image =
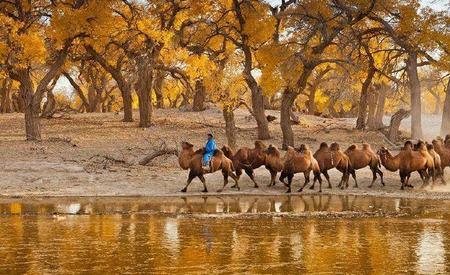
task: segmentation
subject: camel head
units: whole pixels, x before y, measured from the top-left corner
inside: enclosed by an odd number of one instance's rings
[[[295,150],[301,153],[303,153],[308,150],[309,150],[309,148],[306,144],[302,144]]]
[[[405,142],[404,145],[403,149],[410,149],[412,150],[414,146],[413,145],[412,141],[409,140]]]
[[[181,144],[182,149],[185,150],[193,150],[193,144],[190,143],[185,141],[182,141]]]
[[[433,139],[432,142],[432,146],[433,144],[434,148],[440,148],[443,144],[442,139],[441,139],[438,137],[437,139]]]
[[[426,150],[427,147],[424,141],[420,140],[419,140],[417,144],[414,145],[414,149],[417,150]]]
[[[389,150],[387,149],[383,146],[377,151],[377,153],[380,157],[381,160],[384,161],[386,160],[388,153],[389,155]]]
[[[338,143],[334,142],[330,145],[330,150],[335,151],[339,151],[340,149],[340,147]]]
[[[223,145],[223,147],[221,149],[226,157],[231,158],[234,154],[233,150],[227,145]]]

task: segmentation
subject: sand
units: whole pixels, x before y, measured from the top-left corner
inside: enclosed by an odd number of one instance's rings
[[[219,146],[226,142],[222,115],[220,110],[214,108],[201,112],[184,112],[173,109],[155,110],[154,126],[147,129],[140,129],[137,122],[127,123],[121,122],[121,114],[70,114],[51,119],[41,119],[43,140],[39,142],[25,142],[24,133],[23,114],[0,114],[0,197],[82,196],[190,196],[219,195],[216,191],[222,186],[222,177],[220,173],[205,175],[210,193],[201,193],[202,187],[200,181],[194,180],[187,193],[178,192],[184,187],[187,176],[187,171],[180,169],[175,156],[161,156],[146,166],[137,165],[138,160],[160,147],[163,143],[169,147],[176,147],[184,140],[191,142],[197,147],[203,146],[208,132],[214,132]],[[293,125],[296,144],[305,143],[316,149],[321,141],[338,142],[343,150],[353,143],[369,142],[376,151],[381,145],[388,146],[381,133],[357,131],[352,129],[352,121],[348,119],[330,119],[301,115],[301,125]],[[368,188],[372,175],[370,169],[366,168],[357,172],[359,188],[353,188],[353,179],[349,180],[351,187],[345,190],[323,188],[323,194],[351,194],[365,196],[398,197],[426,199],[450,199],[450,188],[443,186],[437,186],[432,190],[420,190],[421,182],[417,173],[413,175],[412,182],[417,188],[401,191],[398,174],[389,172],[384,169],[386,186],[382,187],[378,179],[373,188]],[[220,195],[270,195],[284,194],[286,189],[279,181],[275,187],[267,187],[269,180],[269,172],[264,168],[258,168],[256,172],[256,179],[261,188],[255,189],[247,176],[243,175],[240,181],[241,191],[228,188]],[[237,110],[238,146],[252,146],[256,136],[256,123],[245,110]],[[269,125],[273,138],[264,142],[281,147],[281,135],[278,111],[267,111],[278,119]],[[330,174],[334,187],[339,182],[340,172],[332,170]],[[303,184],[303,175],[295,175],[293,191]],[[317,185],[315,191],[307,189],[303,193],[311,194],[317,192]],[[139,114],[135,113],[136,120]]]

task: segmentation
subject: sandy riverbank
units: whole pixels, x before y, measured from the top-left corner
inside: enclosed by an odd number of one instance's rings
[[[188,140],[197,147],[203,145],[206,133],[212,131],[216,136],[218,145],[225,143],[225,139],[222,115],[219,110],[213,109],[198,113],[186,112],[168,109],[155,111],[155,126],[148,129],[137,129],[137,123],[123,123],[119,114],[77,114],[49,120],[42,120],[43,142],[25,142],[23,131],[23,114],[0,115],[0,195],[8,197],[61,196],[160,196],[205,195],[201,191],[202,187],[199,181],[193,181],[187,194],[178,192],[185,184],[187,172],[179,168],[175,156],[164,156],[156,159],[147,166],[136,165],[136,161],[156,148],[164,141],[171,147],[178,145],[181,140]],[[353,143],[370,142],[376,150],[381,144],[386,146],[381,133],[354,131],[348,119],[328,119],[302,115],[302,126],[293,125],[297,144],[306,143],[315,149],[321,141],[338,142],[343,149]],[[450,199],[450,187],[437,187],[433,190],[415,190],[400,191],[398,174],[385,171],[386,187],[381,187],[378,180],[372,189],[367,188],[371,180],[371,170],[365,169],[358,172],[358,176],[360,187],[343,190],[323,188],[324,194],[350,194],[368,196],[395,197],[434,199]],[[228,188],[222,195],[244,194],[253,195],[273,195],[285,193],[285,187],[279,183],[274,187],[268,188],[269,174],[263,167],[256,171],[256,178],[261,187],[255,190],[249,179],[244,174],[240,181],[241,192]],[[237,110],[236,115],[239,146],[251,146],[256,138],[255,123],[244,110]],[[214,192],[222,186],[222,175],[218,173],[206,176],[209,191],[208,195],[218,195]],[[278,119],[270,125],[273,138],[265,142],[281,146],[281,133]],[[340,176],[339,172],[333,170],[330,174],[334,185],[338,183]],[[295,190],[303,181],[303,176],[297,175],[294,179]],[[418,175],[414,175],[412,181],[415,186],[420,186]],[[279,117],[279,112],[269,111],[273,115]],[[305,190],[305,193],[318,192],[317,191]]]

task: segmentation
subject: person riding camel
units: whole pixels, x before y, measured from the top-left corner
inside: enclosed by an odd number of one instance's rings
[[[207,136],[208,138],[207,142],[205,146],[205,150],[204,151],[202,165],[203,163],[203,169],[206,171],[204,172],[209,172],[211,167],[210,163],[213,155],[216,149],[216,143],[212,134],[210,132]]]

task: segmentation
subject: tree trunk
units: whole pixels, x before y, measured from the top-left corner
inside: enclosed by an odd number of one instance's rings
[[[403,109],[399,109],[396,113],[392,115],[389,128],[388,136],[387,136],[390,141],[395,142],[399,139],[399,128],[402,120],[406,118],[410,115],[410,112]]]
[[[236,128],[235,124],[234,113],[232,109],[228,106],[224,106],[223,109],[223,115],[225,122],[225,129],[227,140],[228,146],[230,146],[233,150],[237,149],[236,134]]]
[[[255,86],[252,87],[252,107],[254,116],[257,123],[257,125],[258,139],[263,140],[270,139],[270,133],[268,125],[268,122],[266,118],[264,106],[264,98],[262,93],[260,89],[255,82]]]
[[[421,124],[421,96],[420,81],[418,76],[417,65],[417,53],[413,51],[414,52],[409,52],[408,56],[407,65],[407,70],[409,81],[409,85],[411,96],[411,139],[419,139],[423,136]]]
[[[308,114],[310,115],[314,115],[315,113],[315,103],[316,87],[311,87],[310,92],[308,98]]]
[[[294,146],[294,137],[292,129],[290,117],[291,113],[291,109],[294,103],[296,98],[300,92],[304,90],[307,84],[308,78],[312,72],[314,67],[305,65],[303,71],[298,80],[296,84],[296,90],[295,92],[289,87],[285,89],[282,95],[281,109],[280,116],[280,120],[281,128],[283,136],[283,141],[282,147],[285,151],[288,146]]]
[[[88,113],[91,113],[96,111],[96,93],[95,88],[94,88],[92,83],[91,83],[88,88],[88,100],[89,104],[87,110]]]
[[[383,123],[384,112],[385,104],[387,89],[387,85],[383,84],[381,84],[379,90],[377,101],[377,107],[375,117],[374,125],[375,129],[378,129],[383,128],[384,124]]]
[[[206,95],[205,88],[203,81],[204,80],[196,80],[195,87],[195,92],[193,100],[193,111],[197,112],[205,110],[204,103]]]
[[[126,80],[122,72],[120,67],[114,67],[109,64],[104,57],[94,50],[95,49],[88,45],[84,47],[100,65],[108,72],[109,72],[116,82],[121,93],[123,101],[124,118],[123,121],[126,122],[133,122],[132,101],[131,86],[128,80]]]
[[[337,102],[336,96],[332,95],[330,98],[329,105],[328,103],[328,108],[330,116],[335,118],[339,117],[339,113],[336,112],[335,106],[336,100]]]
[[[442,116],[441,129],[441,135],[444,136],[448,134],[450,134],[450,78],[449,78],[446,89],[446,94],[444,102],[443,112]]]
[[[11,97],[11,91],[12,81],[8,79],[4,79],[2,86],[1,88],[0,86],[0,95],[1,99],[0,104],[0,112],[3,113],[11,113],[13,109]]]
[[[164,74],[160,71],[158,71],[155,78],[153,87],[155,92],[156,98],[156,107],[159,108],[164,108],[164,100],[162,88],[163,83],[164,79]]]
[[[362,86],[361,90],[361,94],[359,104],[358,115],[356,123],[356,129],[360,130],[364,130],[366,126],[365,124],[366,120],[367,108],[368,104],[368,94],[369,88],[372,82],[373,77],[375,73],[373,66],[369,66],[367,76]]]
[[[280,124],[283,135],[282,147],[285,151],[289,146],[294,146],[294,137],[291,125],[291,118],[290,120],[291,109],[296,97],[296,95],[290,88],[286,88],[282,95],[281,108],[281,113]]]
[[[153,82],[153,69],[151,65],[144,57],[140,57],[138,61],[138,79],[136,83],[136,89],[138,96],[139,102],[139,107],[140,121],[139,126],[143,128],[147,128],[151,126],[152,110],[151,97],[151,93]]]
[[[20,85],[20,95],[24,102],[25,108],[24,113],[25,111],[25,122],[26,140],[41,140],[40,124],[40,120],[39,116],[40,106],[35,104],[34,96],[34,90],[32,82],[30,76],[23,75],[28,73],[21,74]]]
[[[122,97],[123,101],[124,118],[123,121],[126,122],[133,122],[133,118],[132,101],[131,88],[129,84],[127,84],[120,86],[119,84],[119,89],[121,92]]]
[[[47,93],[47,98],[45,104],[44,102],[43,110],[41,116],[41,117],[46,118],[50,118],[54,115],[56,108],[56,101],[52,92],[52,90],[48,90]]]
[[[440,113],[440,108],[441,102],[439,94],[437,92],[435,93],[431,93],[432,95],[435,99],[435,105],[434,112],[432,112],[436,115]]]
[[[375,115],[377,107],[377,102],[378,94],[374,91],[373,90],[369,92],[368,99],[368,106],[367,125],[366,123],[368,129],[374,129],[375,127]]]

